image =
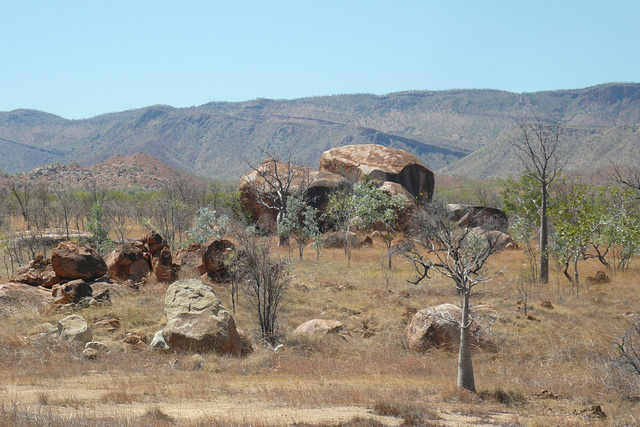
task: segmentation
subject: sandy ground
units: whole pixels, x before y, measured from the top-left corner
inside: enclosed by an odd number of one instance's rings
[[[132,381],[130,376],[120,378],[114,374],[95,374],[60,379],[36,381],[29,384],[1,384],[0,389],[0,402],[14,406],[23,411],[48,411],[63,416],[82,414],[94,417],[117,415],[125,417],[138,417],[156,408],[178,421],[205,419],[230,420],[248,425],[290,425],[298,423],[319,424],[334,424],[358,418],[377,421],[388,426],[402,425],[402,418],[375,415],[371,408],[360,406],[290,406],[285,403],[271,401],[252,391],[263,385],[258,377],[229,384],[235,391],[204,398],[190,398],[166,399],[139,395],[140,400],[123,403],[104,403],[104,394],[113,390],[113,385],[119,381]],[[531,423],[533,414],[520,408],[509,408],[499,405],[496,410],[489,410],[484,406],[478,409],[468,404],[434,403],[432,407],[439,417],[438,423],[449,426],[509,426],[527,425]],[[295,383],[289,386],[308,390],[315,385]],[[287,387],[286,383],[277,383],[278,387]],[[43,395],[48,401],[43,405]],[[548,411],[553,412],[553,408],[549,406]],[[143,376],[139,381],[146,381]]]

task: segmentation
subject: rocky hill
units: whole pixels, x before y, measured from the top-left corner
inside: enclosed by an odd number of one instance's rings
[[[181,179],[192,180],[195,184],[199,179],[164,163],[145,153],[137,153],[130,156],[117,155],[104,161],[89,167],[84,167],[76,163],[67,164],[57,163],[44,165],[22,174],[17,175],[15,179],[25,183],[46,183],[52,188],[77,189],[85,189],[92,187],[137,191],[154,190],[161,189],[164,183],[172,179]],[[9,178],[6,174],[0,178],[0,186],[8,185]]]
[[[507,143],[517,118],[537,117],[562,123],[568,128],[570,168],[581,170],[605,167],[611,161],[623,163],[640,153],[640,83],[604,84],[583,89],[518,94],[492,90],[411,91],[380,96],[366,94],[329,96],[289,100],[260,99],[238,103],[216,102],[189,108],[157,106],[104,115],[84,120],[67,120],[50,114],[28,110],[0,112],[0,168],[9,173],[26,171],[42,164],[58,162],[75,162],[88,167],[117,155],[129,156],[139,152],[147,153],[178,169],[209,177],[236,179],[250,169],[246,162],[257,164],[264,158],[263,149],[286,156],[291,152],[293,162],[317,168],[322,152],[334,147],[350,144],[378,144],[410,151],[438,172],[476,178],[505,176],[522,168]]]

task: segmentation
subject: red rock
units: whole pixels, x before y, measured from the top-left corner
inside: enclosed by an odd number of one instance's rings
[[[51,260],[53,269],[57,276],[61,278],[73,280],[80,279],[91,281],[103,276],[107,271],[107,267],[103,258],[94,250],[82,243],[78,242],[67,241],[61,243],[53,250]]]
[[[151,266],[148,259],[149,255],[144,251],[145,246],[141,244],[125,243],[117,246],[105,259],[108,270],[112,278],[119,281],[124,281],[128,280],[139,281],[148,275],[151,271]]]
[[[20,267],[15,270],[10,280],[14,282],[18,282],[28,284],[34,286],[42,286],[46,288],[50,288],[59,281],[59,277],[54,273],[50,260],[45,258],[41,255],[36,255],[26,266]]]

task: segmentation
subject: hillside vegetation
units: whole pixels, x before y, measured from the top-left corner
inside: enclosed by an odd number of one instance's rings
[[[45,163],[77,161],[84,165],[92,165],[118,154],[127,156],[140,152],[147,153],[179,169],[208,177],[236,179],[250,169],[244,160],[255,163],[263,159],[260,148],[273,152],[292,153],[294,162],[317,168],[322,152],[333,147],[351,144],[374,143],[406,150],[418,156],[433,170],[473,178],[505,177],[520,170],[519,160],[511,154],[507,142],[514,127],[514,119],[537,117],[562,123],[568,130],[570,168],[580,170],[606,167],[609,159],[623,164],[637,154],[640,138],[640,84],[621,83],[603,85],[582,89],[517,94],[493,90],[410,91],[379,96],[365,94],[328,96],[290,100],[259,99],[245,102],[215,102],[192,108],[175,108],[168,106],[152,106],[136,110],[107,114],[84,120],[67,120],[51,114],[29,110],[18,110],[0,113],[0,166],[6,173],[24,172]]]

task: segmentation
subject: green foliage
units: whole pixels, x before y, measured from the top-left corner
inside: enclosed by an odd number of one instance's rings
[[[390,196],[378,189],[378,184],[372,180],[365,179],[357,183],[350,189],[344,189],[333,193],[330,197],[328,206],[325,214],[339,231],[344,233],[345,250],[348,260],[350,259],[350,248],[348,236],[352,229],[363,229],[375,224],[382,224],[386,231],[385,241],[388,248],[390,244],[390,233],[395,228],[398,217],[398,212],[406,206],[407,202],[400,196]]]
[[[522,248],[526,256],[529,267],[530,279],[535,282],[539,279],[538,262],[538,249],[534,241],[537,237],[539,232],[541,202],[542,196],[538,182],[532,175],[526,173],[517,181],[510,178],[505,181],[504,189],[501,193],[502,201],[505,213],[512,219],[512,224],[510,228],[510,232],[512,237]]]
[[[229,224],[229,219],[226,215],[217,213],[216,211],[208,207],[199,208],[194,221],[194,225],[188,230],[189,240],[190,242],[203,243],[214,237],[220,238],[225,235]]]
[[[310,239],[314,239],[320,235],[318,219],[318,211],[314,208],[306,203],[304,197],[297,195],[293,195],[288,198],[287,203],[286,212],[278,225],[278,234],[285,236],[290,236],[295,238],[298,244],[299,254],[300,261],[302,260],[304,248]]]
[[[111,244],[109,237],[109,230],[104,217],[104,210],[102,204],[97,202],[92,205],[92,214],[85,226],[92,232],[99,252],[104,254]]]

